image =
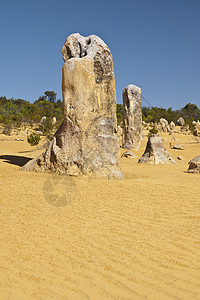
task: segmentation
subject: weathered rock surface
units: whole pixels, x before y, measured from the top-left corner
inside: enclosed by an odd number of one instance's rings
[[[139,160],[138,163],[158,164],[164,164],[175,163],[174,159],[171,156],[166,150],[163,144],[162,143],[160,135],[155,134],[151,136],[150,136],[148,140],[146,148],[144,153]]]
[[[62,84],[64,115],[64,120],[60,127],[55,134],[53,139],[48,148],[43,154],[26,164],[23,169],[25,170],[46,171],[53,171],[60,174],[64,173],[68,175],[79,176],[84,175],[98,177],[117,178],[121,178],[122,174],[119,165],[119,145],[117,136],[115,80],[114,76],[112,56],[108,47],[100,38],[94,35],[83,37],[77,33],[69,36],[65,42],[62,51],[64,62],[62,73]]]
[[[130,84],[124,89],[123,94],[123,119],[124,139],[124,143],[123,147],[129,149],[137,149],[139,148],[142,136],[142,121],[141,100],[141,89],[138,87],[134,85]]]
[[[125,151],[121,156],[121,158],[125,157],[126,158],[137,158],[135,154],[131,151]]]
[[[189,164],[188,172],[191,173],[199,173],[200,175],[200,155],[197,156],[190,161]]]

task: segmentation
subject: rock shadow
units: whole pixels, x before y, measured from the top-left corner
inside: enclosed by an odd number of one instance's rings
[[[21,167],[26,164],[26,163],[32,159],[32,158],[22,156],[8,155],[0,155],[0,159],[5,161],[3,161],[3,162],[11,164],[20,166]]]

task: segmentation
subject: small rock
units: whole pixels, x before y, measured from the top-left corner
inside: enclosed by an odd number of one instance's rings
[[[181,134],[181,132],[177,130],[174,130],[174,133]]]
[[[35,131],[36,134],[43,135],[43,132],[41,131]]]
[[[180,150],[184,150],[184,148],[182,144],[175,144],[175,146],[174,144],[172,148],[175,149]]]
[[[54,126],[56,123],[57,122],[56,117],[53,117],[52,120],[52,125]]]
[[[200,155],[197,156],[190,161],[189,164],[188,172],[191,173],[199,173],[200,175]]]
[[[177,159],[180,160],[184,160],[184,157],[182,156],[178,156]]]

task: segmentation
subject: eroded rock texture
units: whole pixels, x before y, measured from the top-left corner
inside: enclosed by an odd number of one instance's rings
[[[139,148],[142,136],[142,121],[141,100],[141,89],[138,87],[134,85],[130,84],[124,89],[123,94],[123,117],[124,139],[124,143],[123,147],[129,149],[137,149]]]
[[[155,134],[151,136],[148,139],[147,145],[144,153],[139,160],[138,163],[158,164],[164,164],[175,163],[174,159],[171,156],[166,150],[163,144],[162,143],[160,135]]]
[[[56,133],[49,147],[42,155],[26,164],[24,169],[28,170],[45,171],[52,171],[76,176],[83,175],[90,175],[96,177],[118,178],[123,177],[119,167],[119,146],[116,131],[117,126],[116,113],[116,103],[115,82],[112,56],[108,47],[100,38],[94,35],[87,37],[83,37],[77,33],[68,37],[62,49],[63,58],[65,62],[63,66],[62,75],[62,86],[64,113],[64,121]]]

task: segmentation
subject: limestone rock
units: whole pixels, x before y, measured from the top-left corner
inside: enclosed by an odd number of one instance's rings
[[[184,126],[185,122],[183,118],[181,116],[177,121],[177,125],[182,126]]]
[[[184,160],[184,157],[182,156],[178,156],[177,159],[180,160]]]
[[[172,148],[175,149],[180,150],[184,150],[184,146],[181,144],[175,144],[175,146],[174,144]]]
[[[200,155],[197,156],[190,161],[189,164],[188,172],[191,173],[199,173],[200,175]]]
[[[177,130],[174,130],[174,133],[181,134],[181,131]]]
[[[161,131],[166,132],[168,128],[168,121],[166,119],[162,118],[161,118],[158,123],[158,127],[160,130]]]
[[[52,120],[52,125],[54,126],[56,123],[57,122],[56,117],[53,117]]]
[[[139,160],[138,163],[158,164],[164,164],[175,163],[174,159],[171,156],[166,150],[163,144],[162,143],[160,135],[155,134],[151,136],[150,136],[148,140],[146,148],[144,153]]]
[[[36,131],[35,132],[35,133],[41,135],[41,136],[45,134],[41,131],[39,130],[38,130]]]
[[[173,130],[175,129],[175,124],[172,120],[169,125],[170,129]]]
[[[46,116],[43,116],[40,121],[39,124],[39,125],[43,125],[44,124],[46,120]]]
[[[129,149],[133,149],[131,148],[137,149],[139,148],[142,136],[142,121],[141,100],[141,89],[138,87],[134,85],[130,84],[124,89],[123,94],[123,119],[124,139],[124,143],[123,147]]]
[[[69,36],[66,40],[62,50],[63,58],[65,62],[62,71],[62,86],[64,113],[64,119],[62,124],[55,134],[47,150],[37,158],[31,161],[23,167],[25,170],[48,171],[53,171],[62,174],[77,176],[85,175],[88,176],[112,178],[121,178],[122,174],[119,165],[119,145],[117,135],[116,102],[115,82],[112,56],[108,47],[100,38],[94,35],[83,37],[77,33]]]
[[[200,136],[200,124],[199,119],[196,123],[195,125],[194,123],[194,135],[196,136]]]
[[[121,158],[125,157],[126,158],[137,158],[135,154],[133,152],[129,151],[126,151],[122,154]]]

